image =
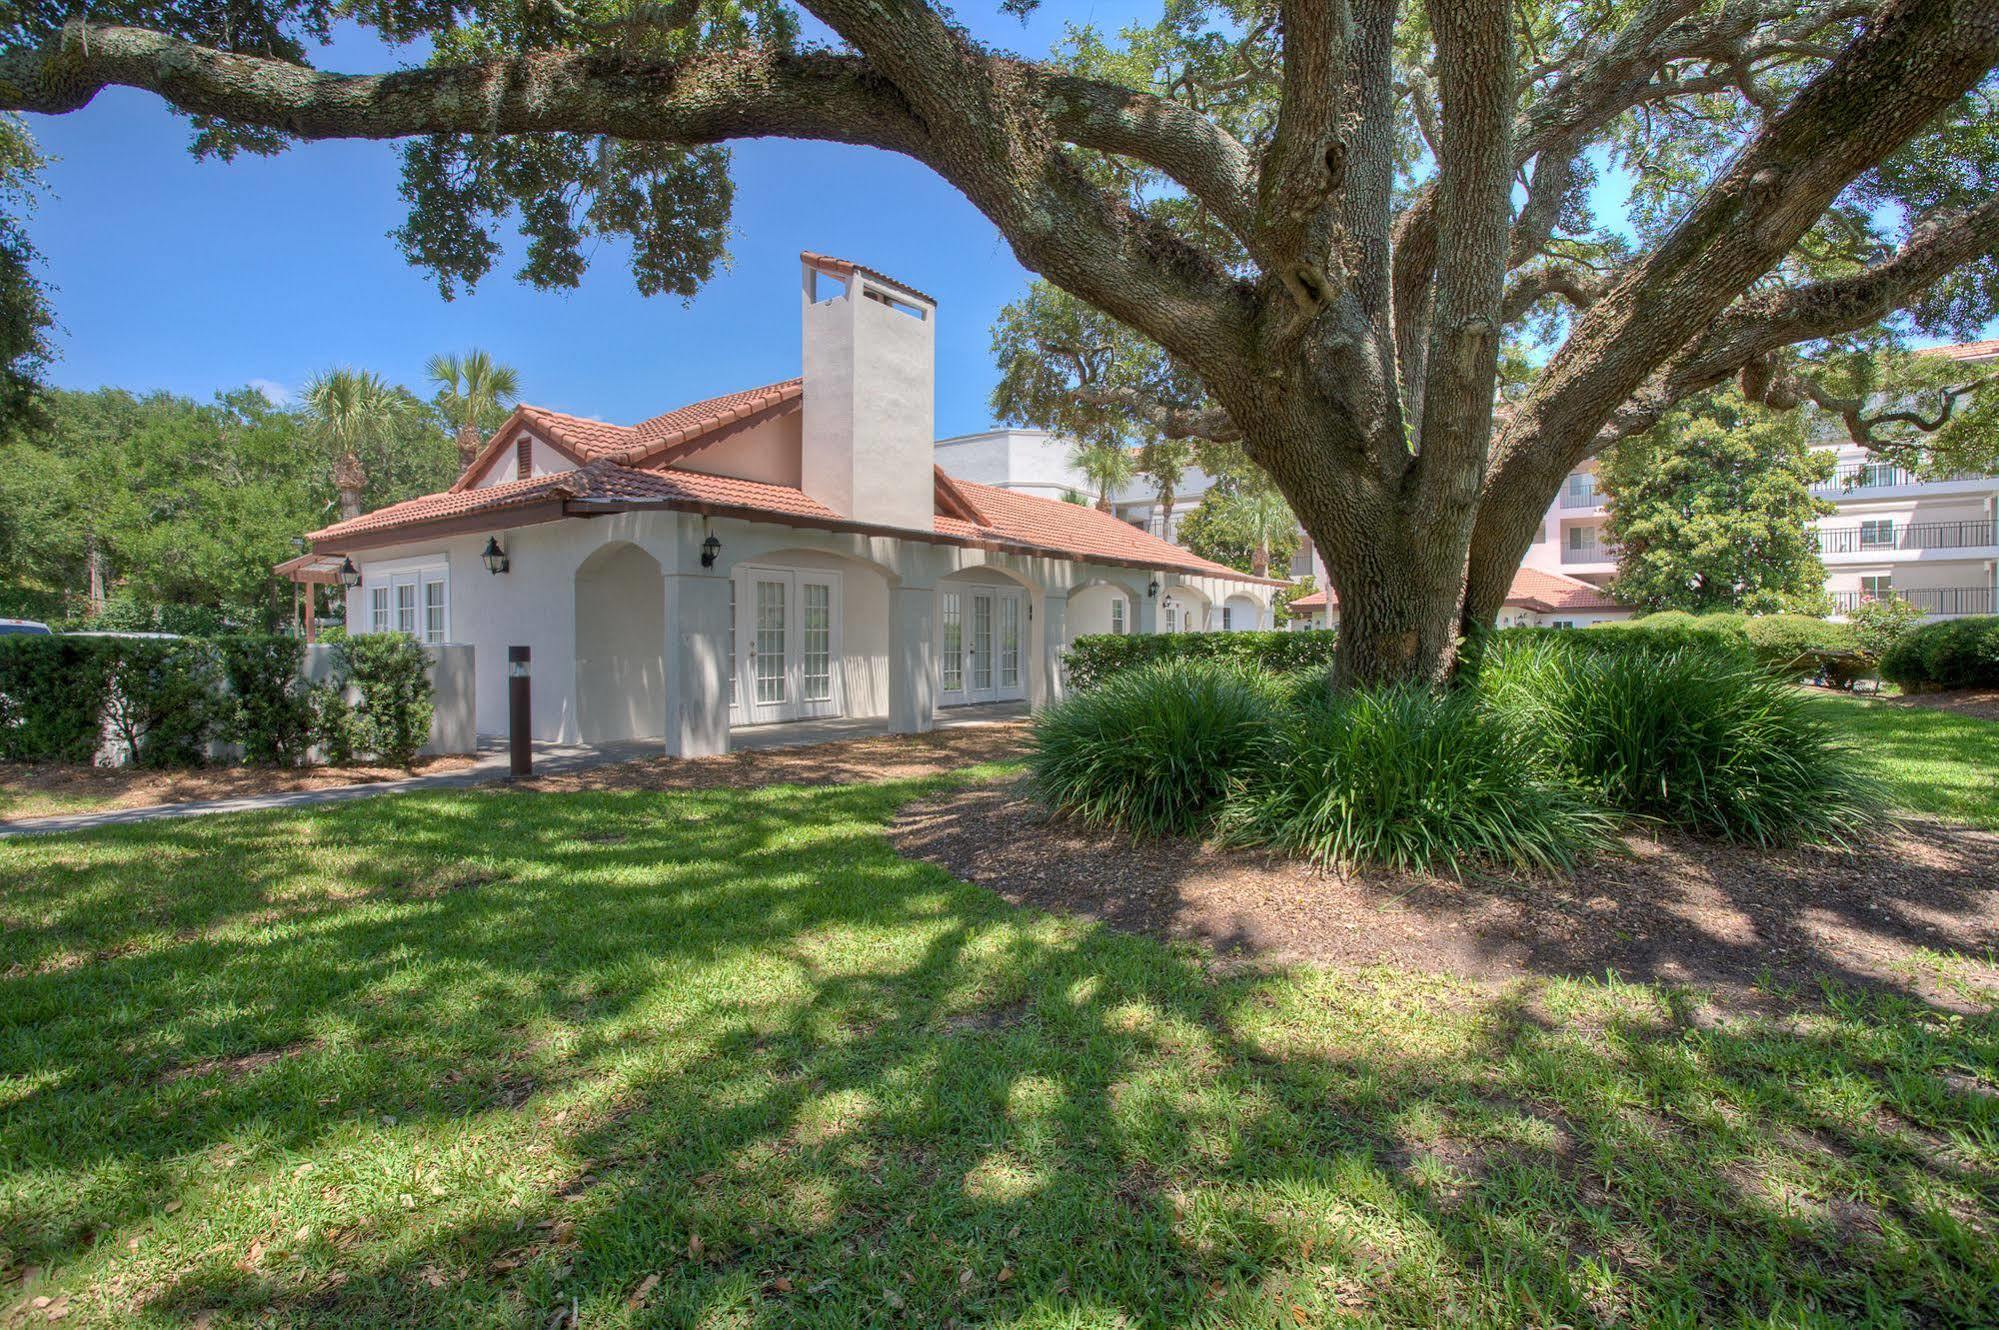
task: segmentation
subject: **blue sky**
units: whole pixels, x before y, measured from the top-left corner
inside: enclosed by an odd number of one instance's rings
[[[353,363],[418,388],[430,354],[481,346],[520,369],[528,401],[626,423],[703,396],[785,378],[798,372],[798,251],[816,249],[879,267],[939,297],[939,435],[986,428],[993,370],[988,327],[1001,305],[1024,291],[1028,278],[990,224],[950,188],[918,165],[885,153],[825,144],[765,141],[735,145],[735,262],[691,302],[637,295],[622,245],[604,244],[577,291],[541,293],[514,280],[506,257],[472,296],[444,302],[427,275],[406,265],[387,233],[404,219],[394,145],[339,142],[301,145],[279,157],[196,163],[186,151],[187,126],[148,95],[112,89],[72,116],[31,118],[31,128],[56,161],[31,228],[55,292],[61,355],[50,376],[61,387],[163,388],[199,397],[251,381],[294,390],[319,368]],[[1071,20],[1115,24],[1156,9],[1156,0],[1048,3],[1026,28],[977,4],[965,13],[982,35],[1022,53],[1043,54]],[[320,67],[361,72],[391,67],[399,57],[349,28],[334,47],[314,55]]]

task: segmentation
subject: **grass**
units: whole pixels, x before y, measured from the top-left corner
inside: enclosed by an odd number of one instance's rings
[[[1937,817],[1990,830],[1999,830],[1999,723],[1935,708],[1887,703],[1836,693],[1814,693],[1811,706],[1835,724],[1856,749],[1855,755],[1865,770],[1888,786],[1890,798],[1900,810]]]
[[[1977,1323],[1999,1318],[1999,1023],[1847,991],[1791,1018],[1708,1020],[1696,996],[1619,984],[1560,982],[1500,995],[1391,974],[1221,974],[1192,952],[1024,911],[890,852],[882,823],[932,782],[672,794],[436,793],[306,811],[166,822],[0,846],[0,1314],[17,1296],[49,1297],[71,1325],[1162,1326]]]

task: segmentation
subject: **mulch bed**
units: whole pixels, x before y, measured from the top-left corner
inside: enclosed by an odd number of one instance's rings
[[[1197,942],[1240,964],[1303,962],[1340,970],[1385,965],[1494,983],[1534,976],[1602,976],[1690,985],[1751,999],[1816,990],[1822,977],[1899,990],[1957,1010],[1982,1005],[1960,985],[1999,991],[1999,836],[1931,822],[1912,822],[1856,853],[1759,851],[1674,835],[1629,838],[1627,856],[1605,857],[1566,877],[1470,873],[1462,879],[1413,873],[1323,874],[1295,860],[1214,850],[1184,839],[1137,842],[1050,816],[1009,786],[986,786],[910,805],[890,828],[896,848],[1028,907],[1079,913],[1124,931]],[[1949,978],[1917,959],[1918,949],[1953,954]]]
[[[1999,720],[1999,689],[1963,689],[1944,692],[1906,694],[1895,698],[1881,699],[1889,704],[1914,706],[1948,711],[1987,720]]]
[[[0,825],[10,820],[311,790],[447,773],[475,765],[472,756],[422,758],[414,768],[365,765],[288,768],[220,767],[160,771],[128,767],[94,767],[77,765],[0,763]],[[75,806],[39,807],[25,803],[40,795],[76,801]]]
[[[715,758],[680,759],[663,757],[622,763],[522,781],[515,787],[553,792],[741,788],[783,783],[817,786],[914,779],[988,762],[1010,761],[1022,756],[1028,732],[1027,722],[1003,722],[934,731],[926,734],[880,736],[795,748],[742,751]]]

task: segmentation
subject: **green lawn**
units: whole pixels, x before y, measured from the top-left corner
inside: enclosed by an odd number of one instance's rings
[[[1891,796],[1900,809],[1999,831],[1999,723],[1936,709],[1878,701],[1834,693],[1814,693],[1814,705],[1848,732],[1868,768],[1888,785]]]
[[[1503,996],[1406,976],[1218,975],[1194,953],[1024,911],[892,853],[879,829],[897,806],[939,782],[672,795],[461,793],[376,799],[307,812],[179,821],[0,846],[0,1316],[22,1295],[54,1298],[70,1324],[428,1326],[665,1326],[1165,1326],[1977,1323],[1999,1319],[1999,1022],[1845,993],[1811,1015],[1716,1023],[1692,997],[1611,983],[1556,983]]]

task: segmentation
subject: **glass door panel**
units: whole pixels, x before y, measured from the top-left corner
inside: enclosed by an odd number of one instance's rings
[[[1009,594],[1001,597],[999,604],[1000,613],[999,646],[999,687],[1005,691],[1017,690],[1020,683],[1020,650],[1021,602],[1018,596]]]
[[[755,703],[760,707],[783,705],[787,698],[787,634],[785,581],[759,578],[755,581],[755,616],[754,641],[751,659]]]
[[[941,663],[941,690],[947,694],[962,694],[965,686],[964,671],[964,647],[962,595],[955,591],[943,591],[941,595],[941,613],[943,629],[943,645]]]
[[[972,593],[971,657],[971,692],[975,695],[989,695],[993,688],[993,595],[986,592]]]

